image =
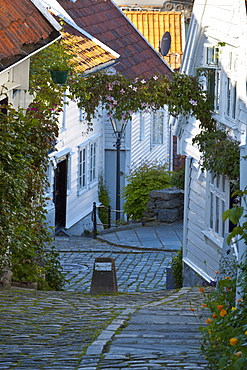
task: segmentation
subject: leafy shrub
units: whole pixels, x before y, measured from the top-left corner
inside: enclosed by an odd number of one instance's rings
[[[127,178],[128,184],[122,189],[122,195],[125,201],[124,206],[124,210],[127,215],[132,218],[138,220],[142,218],[149,198],[148,193],[153,190],[161,190],[170,186],[170,174],[167,170],[167,166],[165,164],[161,164],[150,162],[143,162],[141,165],[131,170]]]
[[[181,247],[180,249],[175,256],[172,257],[171,267],[174,280],[175,288],[180,289],[178,288],[182,288],[183,284],[183,263],[182,259],[183,255],[183,251]]]
[[[247,260],[246,251],[242,257],[242,261],[238,266],[238,278],[232,278],[230,275],[226,276],[218,282],[216,291],[206,296],[205,305],[209,308],[211,315],[207,320],[208,326],[201,328],[203,333],[202,352],[207,357],[209,364],[209,369],[217,370],[215,369],[243,370],[247,369]],[[246,214],[241,218],[244,211],[243,207],[235,206],[224,213],[223,218],[225,221],[228,217],[233,224],[237,225],[228,236],[228,244],[232,239],[237,237],[244,240],[247,245],[247,229]],[[237,191],[234,195],[239,195],[246,202],[247,191]],[[236,291],[241,292],[241,297],[236,301]]]
[[[106,186],[102,175],[99,177],[98,190],[98,195],[100,203],[105,207],[98,208],[99,213],[99,217],[101,221],[104,226],[104,228],[107,228],[108,220],[108,208],[110,204],[110,201],[109,192]]]
[[[185,167],[183,166],[182,168],[175,172],[172,172],[171,177],[171,185],[177,187],[179,189],[184,190],[185,171]]]
[[[203,337],[201,349],[203,354],[207,359],[209,364],[208,368],[214,370],[222,369],[243,370],[247,368],[247,322],[246,295],[243,299],[239,299],[238,306],[236,307],[235,299],[236,287],[236,279],[231,279],[230,277],[226,277],[218,282],[216,291],[207,295],[205,302],[205,306],[207,306],[210,312],[210,317],[206,320],[207,326],[200,328],[203,334]]]

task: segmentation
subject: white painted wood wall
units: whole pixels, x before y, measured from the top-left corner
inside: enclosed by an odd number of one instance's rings
[[[69,100],[69,104],[64,106],[64,111],[60,117],[61,125],[55,152],[50,155],[50,160],[53,165],[50,172],[50,184],[49,193],[50,201],[47,206],[48,208],[48,219],[54,227],[55,210],[53,201],[54,171],[56,167],[56,161],[65,154],[69,155],[68,168],[68,182],[67,196],[66,219],[66,229],[69,229],[84,218],[85,220],[73,234],[80,235],[85,229],[89,230],[92,229],[92,221],[90,216],[93,206],[93,201],[99,205],[98,198],[98,176],[102,171],[104,167],[104,136],[103,123],[101,117],[93,120],[93,131],[87,132],[87,123],[79,121],[79,110],[75,102]],[[93,183],[89,184],[89,170],[87,173],[87,182],[89,185],[84,191],[78,192],[78,185],[79,157],[79,147],[89,145],[96,140],[97,142],[96,179]]]
[[[219,113],[214,115],[215,119],[222,124],[231,129],[235,136],[242,144],[246,144],[246,137],[245,133],[247,120],[246,97],[246,84],[247,72],[246,53],[247,47],[246,40],[247,36],[246,29],[246,16],[245,1],[239,0],[217,0],[213,2],[195,0],[193,12],[194,12],[191,22],[181,72],[191,75],[195,75],[195,68],[204,65],[203,47],[205,43],[216,45],[218,41],[227,43],[222,48],[220,54],[222,65],[222,74],[221,97],[226,96],[226,80],[228,75],[229,55],[230,50],[237,55],[236,79],[237,83],[237,99],[236,120],[231,122],[225,116],[226,104],[226,99],[222,98]],[[223,239],[217,238],[208,231],[206,217],[210,207],[206,191],[206,181],[207,173],[201,173],[199,162],[200,154],[196,146],[192,146],[192,139],[199,131],[199,124],[193,117],[188,120],[184,119],[178,120],[173,130],[178,139],[178,154],[187,155],[186,167],[185,204],[184,218],[183,259],[186,265],[190,267],[197,274],[208,281],[216,279],[215,272],[218,268],[220,253],[223,243]],[[242,176],[244,167],[242,165],[240,178]]]

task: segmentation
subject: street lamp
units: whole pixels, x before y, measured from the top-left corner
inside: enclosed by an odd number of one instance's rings
[[[117,209],[116,216],[116,221],[119,221],[120,217],[120,166],[120,155],[121,139],[126,126],[126,122],[122,120],[118,120],[114,117],[110,117],[111,123],[117,140],[116,141],[117,156],[116,163],[116,211]]]

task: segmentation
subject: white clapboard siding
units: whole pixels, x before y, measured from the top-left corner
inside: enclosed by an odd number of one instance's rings
[[[69,104],[64,106],[64,112],[61,113],[60,122],[61,126],[56,147],[57,151],[53,153],[57,159],[59,155],[67,151],[69,153],[68,174],[68,178],[69,184],[67,192],[66,219],[66,228],[68,229],[74,225],[92,211],[93,202],[98,202],[98,174],[102,173],[104,162],[103,123],[100,117],[92,121],[93,125],[93,130],[88,131],[87,123],[79,120],[79,110],[75,102],[70,101]],[[96,140],[97,142],[97,150],[96,154],[97,170],[96,181],[89,185],[89,171],[87,174],[88,186],[84,191],[79,193],[78,188],[78,172],[79,148],[88,145]],[[52,212],[51,208],[48,212]]]
[[[246,127],[247,119],[246,96],[246,84],[247,54],[246,37],[247,31],[245,2],[238,0],[229,0],[226,4],[224,0],[203,3],[198,0],[194,1],[193,13],[184,54],[182,70],[189,75],[195,75],[195,68],[205,66],[205,55],[204,51],[205,45],[217,45],[218,41],[225,44],[220,51],[219,57],[221,61],[221,72],[220,109],[214,117],[221,124],[232,130],[232,135],[246,145]],[[199,125],[193,117],[187,120],[178,121],[175,128],[179,142],[179,153],[187,156],[186,164],[184,232],[183,243],[183,261],[195,272],[208,281],[216,278],[215,271],[219,269],[219,261],[223,240],[212,234],[207,225],[207,217],[210,207],[207,196],[206,181],[207,173],[201,173],[199,164],[200,154],[196,146],[192,144],[192,139],[199,131]],[[228,78],[236,84],[236,118],[227,113],[227,84]],[[244,176],[240,172],[240,181]],[[234,64],[230,61],[234,59]]]
[[[152,113],[146,113],[138,114],[133,115],[132,122],[131,150],[131,165],[132,167],[137,165],[143,161],[153,162],[158,161],[158,162],[167,163],[169,162],[170,146],[170,140],[168,120],[168,114],[167,110],[164,110],[164,124],[163,139],[163,143],[154,145],[152,143]],[[141,135],[141,124],[144,130]],[[143,122],[140,121],[143,120]]]
[[[190,177],[187,182],[190,184],[188,191],[188,209],[186,213],[187,217],[186,223],[186,228],[184,238],[184,258],[187,263],[197,266],[199,272],[203,271],[207,280],[213,280],[215,277],[215,271],[219,261],[219,248],[216,244],[209,241],[205,236],[204,232],[205,228],[206,200],[206,184],[205,179],[203,176],[204,181],[198,180],[198,171],[194,165],[193,167],[193,161],[191,161],[192,165],[190,169],[191,170],[186,172],[189,173]]]

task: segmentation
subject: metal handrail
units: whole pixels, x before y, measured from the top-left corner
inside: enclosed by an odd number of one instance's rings
[[[125,211],[121,210],[113,210],[110,205],[107,207],[101,204],[102,205],[98,206],[97,207],[96,202],[93,202],[92,220],[93,222],[93,238],[95,239],[97,235],[97,225],[109,226],[107,227],[110,228],[111,228],[112,224],[111,219],[111,213],[113,212],[118,213],[116,212],[122,213]],[[98,224],[97,221],[97,208],[104,208],[108,210],[108,223],[106,224],[101,224],[103,223]],[[117,226],[117,223],[114,225]]]

